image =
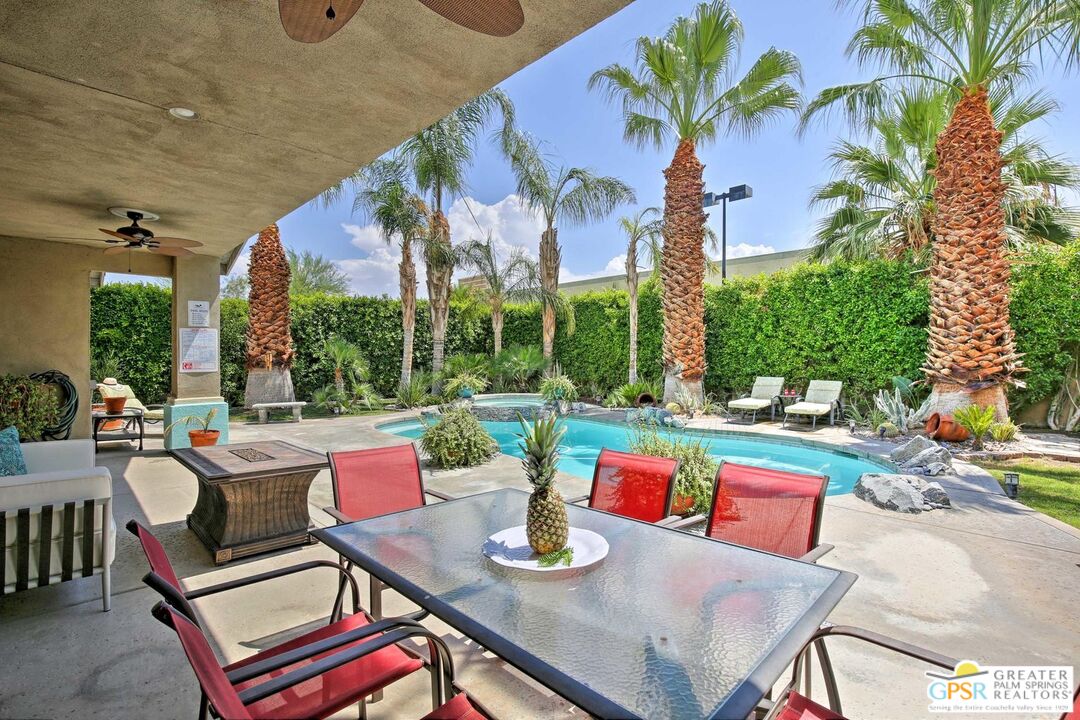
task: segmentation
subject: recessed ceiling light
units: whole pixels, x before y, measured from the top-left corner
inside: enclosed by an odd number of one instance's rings
[[[196,119],[198,116],[197,112],[189,108],[176,106],[178,107],[170,107],[168,110],[169,114],[179,119],[190,120]]]

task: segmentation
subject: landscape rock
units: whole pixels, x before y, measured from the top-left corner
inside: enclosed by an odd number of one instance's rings
[[[894,463],[903,464],[925,450],[940,446],[933,441],[923,436],[915,436],[912,439],[896,448],[890,453],[889,457]]]
[[[877,473],[867,473],[862,475],[852,491],[855,496],[880,508],[901,513],[915,514],[937,508],[950,507],[951,503],[946,492],[939,483],[926,481],[919,476]]]
[[[944,475],[951,472],[951,467],[944,463],[931,463],[925,467],[925,475],[934,476]]]
[[[943,464],[951,468],[952,455],[946,448],[936,446],[922,451],[909,460],[900,464],[906,468],[926,468],[933,464]]]

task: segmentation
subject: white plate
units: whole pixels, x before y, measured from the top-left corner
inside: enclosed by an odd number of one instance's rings
[[[587,530],[573,527],[569,529],[567,545],[574,549],[573,558],[569,567],[562,562],[550,567],[539,567],[538,556],[528,544],[525,525],[521,525],[503,530],[490,536],[484,544],[482,552],[495,563],[506,567],[542,573],[586,568],[599,562],[607,555],[609,548],[607,541],[597,533]]]

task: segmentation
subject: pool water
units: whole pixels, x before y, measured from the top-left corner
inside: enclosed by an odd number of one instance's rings
[[[534,406],[539,407],[544,404],[544,400],[538,396],[532,395],[496,395],[494,396],[478,396],[473,399],[474,404],[483,406],[504,407],[530,407]]]
[[[694,434],[688,435],[692,441],[701,440],[707,447],[710,455],[728,461],[783,470],[824,474],[830,478],[827,494],[850,493],[861,474],[869,472],[894,472],[888,465],[850,454],[807,446],[772,441],[759,437],[749,438],[727,434]],[[572,417],[564,420],[566,432],[560,451],[559,470],[586,479],[591,479],[596,460],[603,447],[628,452],[632,431],[624,424],[598,422]],[[482,425],[491,433],[504,454],[523,457],[518,445],[521,428],[517,422],[494,422],[483,421]],[[415,439],[421,436],[424,426],[417,420],[379,424],[378,430]],[[661,434],[684,436],[688,434],[661,429]]]

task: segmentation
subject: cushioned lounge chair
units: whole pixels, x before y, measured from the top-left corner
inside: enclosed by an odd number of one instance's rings
[[[780,403],[780,395],[783,389],[784,377],[756,377],[750,396],[730,401],[728,405],[729,411],[737,411],[744,416],[748,412],[752,413],[751,423],[756,422],[756,416],[757,412],[766,408],[770,408],[770,418],[775,421],[775,412]]]
[[[142,410],[144,422],[152,423],[164,421],[163,405],[154,405],[146,406],[136,397],[130,386],[117,383],[109,385],[103,382],[97,384],[97,389],[103,398],[112,397],[126,397],[125,408],[132,408]]]
[[[829,416],[830,425],[835,424],[836,415],[843,409],[840,398],[843,384],[839,381],[812,380],[805,395],[802,400],[784,408],[784,427],[788,417],[794,415],[809,417],[812,419],[812,428],[816,430],[816,422],[819,417]]]

